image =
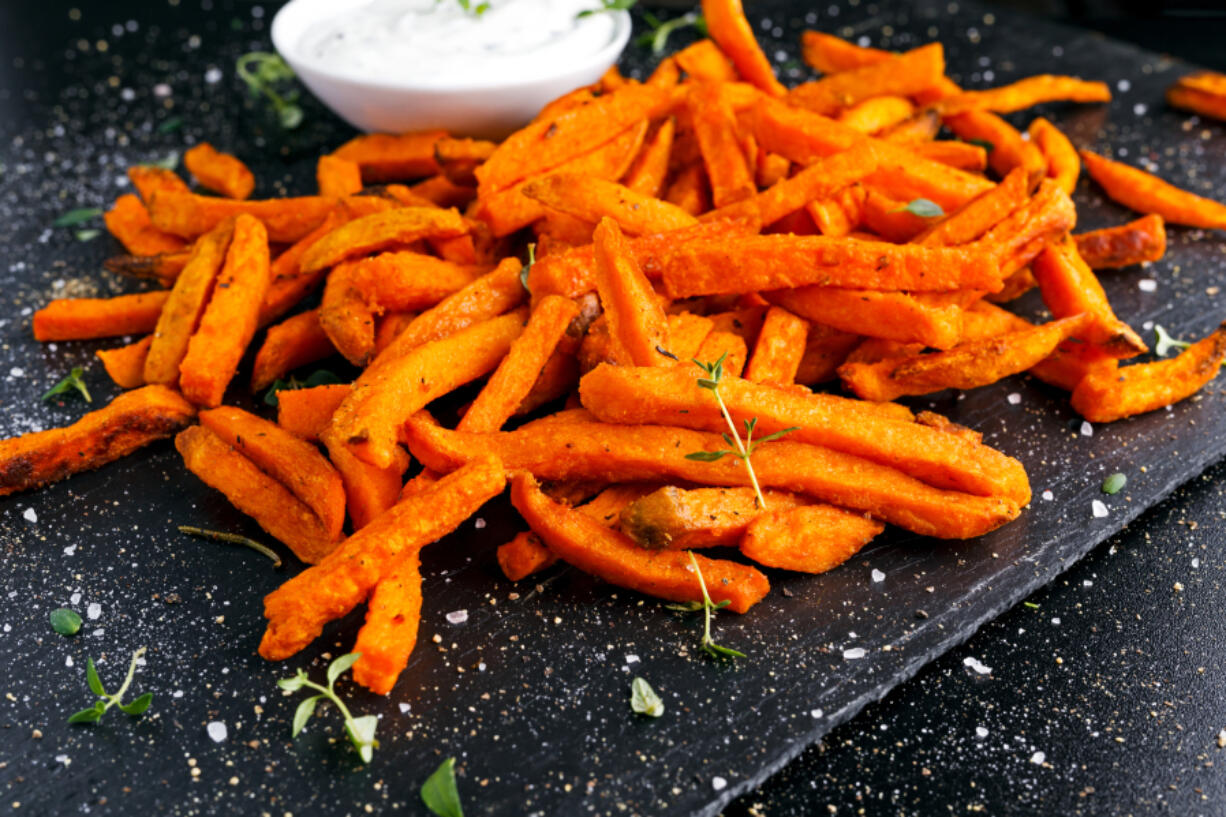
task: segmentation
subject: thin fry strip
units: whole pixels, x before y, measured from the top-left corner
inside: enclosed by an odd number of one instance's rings
[[[336,265],[342,261],[394,247],[406,245],[420,239],[457,237],[467,232],[468,228],[457,211],[430,207],[403,207],[375,213],[350,221],[320,239],[304,252],[300,264],[301,273],[308,273]]]
[[[154,192],[148,205],[150,218],[154,226],[163,231],[188,239],[194,239],[211,230],[224,220],[245,213],[260,220],[267,230],[270,242],[297,242],[321,224],[336,205],[336,200],[328,197],[311,196],[253,201],[243,201],[164,190]]]
[[[1021,134],[1002,118],[988,111],[972,110],[943,118],[945,125],[960,139],[985,141],[993,146],[988,158],[990,167],[1002,178],[1015,168],[1020,167],[1024,169],[1031,184],[1047,175],[1047,167],[1043,155],[1035,144],[1022,138]]]
[[[345,496],[340,477],[332,466],[314,446],[269,421],[235,407],[225,406],[200,412],[199,423],[283,485],[309,509],[320,521],[324,536],[333,540],[339,538],[345,515]]]
[[[326,622],[342,617],[364,600],[371,589],[405,559],[415,555],[423,547],[449,533],[506,486],[502,464],[491,458],[481,458],[407,497],[345,541],[318,565],[299,574],[265,598],[265,615],[269,622],[258,651],[269,661],[287,658],[304,648],[321,633]]]
[[[595,224],[605,217],[613,218],[625,232],[632,235],[667,232],[697,224],[696,220],[676,205],[635,192],[629,188],[611,181],[569,173],[557,173],[529,182],[523,189],[524,195],[537,200],[551,208]]]
[[[658,198],[663,194],[668,173],[669,159],[675,137],[676,123],[674,117],[669,117],[647,138],[632,166],[626,173],[622,181],[627,188],[642,195]]]
[[[300,270],[301,257],[314,243],[349,219],[347,208],[338,207],[331,212],[320,225],[280,254],[270,265],[270,286],[260,310],[259,325],[266,326],[280,318],[323,281],[328,271],[324,270],[303,275]]]
[[[884,529],[884,525],[869,518],[827,505],[809,505],[790,509],[774,510],[755,519],[750,523],[740,544],[742,554],[764,566],[814,574],[824,573],[844,563]]]
[[[331,427],[338,439],[344,441],[359,459],[380,468],[388,468],[394,461],[400,425],[415,412],[436,398],[494,370],[523,330],[526,316],[522,310],[479,323],[445,338],[429,342],[384,365],[369,379],[359,378],[334,416]]]
[[[1026,171],[1022,168],[1014,168],[999,185],[982,193],[945,218],[940,220],[912,239],[913,243],[928,246],[953,246],[968,243],[979,238],[1015,211],[1026,201],[1029,187]]]
[[[458,430],[480,432],[497,431],[508,420],[532,388],[546,363],[579,310],[573,301],[556,296],[548,296],[540,301],[531,314],[522,334],[512,342],[507,354],[457,426]]]
[[[687,103],[694,131],[705,167],[713,202],[717,208],[752,198],[756,192],[753,175],[737,137],[736,119],[731,107],[722,95],[720,87],[712,84],[698,84],[689,91]]]
[[[156,279],[164,286],[168,288],[172,286],[174,281],[181,272],[190,256],[192,248],[185,248],[177,251],[149,256],[133,255],[118,255],[107,258],[103,263],[103,267],[112,273],[138,278]]]
[[[328,357],[336,352],[333,344],[320,325],[318,310],[309,310],[270,327],[253,363],[251,391],[263,390],[290,371]]]
[[[1073,236],[1079,254],[1092,269],[1119,268],[1160,260],[1165,253],[1166,245],[1165,223],[1160,215],[1151,214],[1122,225],[1079,234]]]
[[[0,441],[0,496],[43,486],[81,472],[94,469],[120,458],[154,441],[169,437],[191,422],[196,410],[177,393],[164,387],[152,385],[119,394],[107,406],[85,414],[71,426],[30,433]]]
[[[1028,77],[1007,85],[980,91],[966,91],[941,99],[937,107],[943,114],[952,114],[970,110],[985,110],[1000,114],[1006,114],[1049,102],[1063,101],[1085,103],[1098,103],[1111,101],[1110,88],[1103,82],[1083,80],[1077,77],[1043,74]]]
[[[177,279],[157,322],[150,351],[145,363],[144,378],[146,382],[173,385],[179,380],[179,367],[187,351],[191,336],[196,330],[214,289],[215,282],[224,264],[234,231],[233,221],[227,220],[200,238],[195,245],[190,259]]]
[[[355,639],[353,651],[361,656],[353,667],[353,680],[377,694],[387,695],[391,691],[400,674],[405,668],[416,643],[422,602],[422,585],[419,557],[415,552],[405,557],[390,573],[379,580],[368,602],[366,618]]]
[[[597,227],[594,237],[598,292],[609,323],[610,336],[635,366],[670,366],[673,361],[659,350],[669,348],[668,321],[654,291],[631,254],[616,222],[606,218]]]
[[[169,295],[165,290],[104,298],[56,299],[34,313],[32,327],[34,338],[40,342],[94,339],[152,332]]]
[[[686,458],[688,452],[725,450],[726,442],[717,434],[672,427],[611,425],[580,420],[522,427],[516,431],[482,435],[465,434],[440,428],[421,413],[406,423],[405,432],[412,453],[433,470],[446,471],[482,456],[498,455],[510,471],[525,470],[540,479],[672,482],[678,479],[705,485],[749,486],[749,477],[738,459],[727,457],[714,462],[700,462]],[[967,538],[980,535],[1017,517],[1021,504],[1009,498],[976,496],[934,488],[892,468],[823,447],[783,439],[760,447],[754,454],[754,468],[762,488],[777,488],[805,494],[826,502],[861,511],[917,533],[944,538]]]
[[[914,114],[914,106],[905,96],[885,95],[868,99],[848,108],[838,115],[838,119],[841,123],[862,133],[872,135],[908,119]]]
[[[986,446],[975,445],[903,419],[876,414],[865,403],[832,395],[808,394],[724,376],[719,391],[736,423],[756,418],[760,435],[793,427],[786,440],[817,445],[892,467],[937,487],[986,496],[1003,495],[1024,504],[1030,495],[1026,475],[1018,462]],[[715,400],[694,385],[694,374],[684,370],[656,370],[601,366],[584,377],[579,388],[583,402],[597,419],[624,424],[672,424],[705,431],[722,431],[724,421]]]
[[[98,350],[94,353],[102,362],[107,373],[115,384],[124,389],[132,389],[145,385],[144,366],[153,337],[149,335],[138,341],[119,348]]]
[[[744,613],[769,592],[769,581],[757,569],[729,561],[712,559],[685,551],[647,551],[621,533],[607,528],[594,519],[556,503],[543,494],[531,474],[517,474],[512,481],[511,501],[533,530],[549,548],[567,562],[612,584],[673,601],[700,601],[704,596],[690,565],[690,558],[697,559],[709,594],[713,600],[728,601],[728,610]]]
[[[203,142],[186,151],[183,156],[184,165],[201,186],[231,199],[242,200],[248,198],[254,189],[255,183],[254,175],[240,160],[229,154],[219,152],[207,142]]]
[[[126,193],[118,198],[112,206],[103,216],[108,232],[124,245],[128,252],[137,255],[145,256],[177,252],[185,248],[185,242],[181,237],[166,232],[153,225],[146,207],[136,195]]]
[[[1081,163],[1076,150],[1066,135],[1046,119],[1039,117],[1031,122],[1027,132],[1032,143],[1036,145],[1047,163],[1046,177],[1054,179],[1063,191],[1071,197],[1076,187],[1080,173]]]
[[[809,330],[809,322],[784,309],[773,305],[768,310],[745,371],[745,377],[748,381],[781,385],[793,383],[803,355]]]
[[[944,52],[940,43],[932,43],[899,55],[891,55],[888,59],[836,74],[793,88],[787,95],[788,103],[820,114],[827,115],[870,98],[884,95],[911,96],[933,87],[943,78],[945,70]]]
[[[1080,154],[1089,174],[1103,189],[1110,198],[1138,212],[1161,215],[1166,222],[1210,229],[1226,229],[1226,204],[1202,197],[1176,187],[1146,172],[1084,150]]]
[[[1093,422],[1110,422],[1165,407],[1192,396],[1216,376],[1226,355],[1226,324],[1172,359],[1121,367],[1099,367],[1087,374],[1072,391],[1072,406],[1084,417]]]
[[[248,215],[240,215],[235,219],[233,235],[211,297],[179,367],[181,389],[185,397],[199,405],[214,407],[220,404],[226,388],[236,372],[238,364],[256,330],[260,307],[269,286],[269,249],[267,235],[261,222]]]
[[[736,68],[737,73],[762,91],[774,97],[783,96],[787,91],[776,78],[773,69],[755,38],[751,27],[744,14],[741,0],[702,0],[702,11],[711,37]]]

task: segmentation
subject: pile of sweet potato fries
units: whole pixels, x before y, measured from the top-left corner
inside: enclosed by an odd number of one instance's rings
[[[1043,75],[991,90],[963,91],[947,78],[940,43],[896,55],[807,31],[803,56],[823,77],[788,90],[778,82],[736,0],[703,2],[711,37],[666,58],[643,83],[610,74],[549,104],[534,121],[498,144],[437,133],[359,136],[319,161],[317,195],[248,201],[256,180],[240,160],[200,144],[185,157],[203,196],[167,169],[132,167],[135,193],[119,197],[106,225],[131,254],[109,260],[109,270],[158,280],[164,288],[110,299],[54,300],[33,317],[34,337],[46,342],[144,334],[137,343],[97,353],[124,394],[71,426],[0,442],[0,495],[49,483],[172,435],[187,467],[311,566],[267,597],[262,656],[282,660],[307,646],[327,624],[366,602],[354,678],[376,692],[389,692],[413,649],[421,607],[420,549],[458,527],[511,481],[511,500],[531,529],[498,548],[505,575],[517,581],[561,559],[617,585],[678,602],[703,599],[696,563],[712,599],[744,613],[770,589],[760,569],[729,558],[690,557],[690,549],[730,545],[758,565],[817,573],[839,565],[890,524],[936,538],[974,538],[1015,518],[1031,498],[1023,466],[948,419],[891,402],[901,396],[974,388],[1023,371],[1066,391],[1083,417],[1104,422],[1160,408],[1192,395],[1216,374],[1226,352],[1224,328],[1168,360],[1123,366],[1147,346],[1112,310],[1094,271],[1156,260],[1165,252],[1165,222],[1226,229],[1226,207],[1094,154],[1078,153],[1058,128],[1040,117],[1022,135],[1000,116],[1046,101],[1102,103],[1111,97],[1104,83]],[[361,370],[353,382],[279,391],[276,423],[223,403],[249,347],[261,331],[249,387],[260,391],[291,371],[338,353]],[[1113,229],[1076,234],[1072,194],[1082,163],[1108,196],[1145,215]],[[426,411],[435,400],[484,379],[453,430]],[[1036,326],[1000,306],[1037,286],[1053,320]],[[809,389],[835,379],[855,398]],[[321,288],[318,306],[286,316]]]

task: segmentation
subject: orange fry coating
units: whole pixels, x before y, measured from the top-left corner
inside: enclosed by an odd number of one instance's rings
[[[1151,214],[1119,226],[1092,231],[1073,236],[1079,255],[1093,269],[1120,268],[1161,259],[1165,252],[1166,244],[1165,222],[1160,215]]]
[[[1110,102],[1111,98],[1110,90],[1104,82],[1088,81],[1075,77],[1043,74],[1028,77],[1007,85],[980,91],[966,91],[941,99],[937,107],[942,113],[951,114],[969,110],[986,110],[1001,114],[1011,113],[1048,102],[1061,101],[1088,103]]]
[[[1031,184],[1047,175],[1047,166],[1043,155],[1035,144],[1022,138],[1021,134],[1007,122],[996,114],[983,110],[970,110],[944,118],[944,123],[955,135],[964,140],[976,140],[988,142],[993,146],[988,158],[991,168],[1002,178],[1016,167],[1023,167]]]
[[[333,152],[333,156],[353,162],[360,167],[363,182],[370,183],[403,181],[437,174],[440,169],[435,158],[434,147],[439,140],[447,136],[446,131],[434,130],[396,135],[388,134],[364,134],[353,138]]]
[[[105,298],[81,298],[53,300],[34,314],[32,322],[33,335],[39,342],[92,339],[152,332],[169,295],[165,290]]]
[[[159,190],[154,192],[148,206],[150,219],[156,228],[184,238],[194,239],[212,229],[224,220],[242,214],[253,216],[264,224],[271,242],[290,243],[300,240],[321,224],[336,205],[336,200],[328,197],[311,196],[251,201],[242,201],[180,192]]]
[[[153,165],[133,165],[128,168],[127,174],[143,202],[148,203],[154,191],[159,190],[167,190],[175,192],[190,192],[190,188],[174,171]]]
[[[638,193],[618,183],[597,178],[567,173],[556,173],[528,182],[523,189],[524,194],[541,202],[547,206],[589,222],[597,223],[606,216],[614,219],[624,232],[633,235],[665,232],[694,225],[696,220],[676,205]]]
[[[884,525],[867,517],[827,505],[808,505],[789,509],[773,510],[751,521],[740,544],[741,553],[763,566],[815,574],[827,572],[845,562],[884,529]]]
[[[961,335],[962,306],[968,297],[960,292],[909,293],[812,286],[766,292],[767,299],[807,319],[846,332],[905,342],[919,342],[938,349],[947,349],[957,344]]]
[[[96,350],[95,354],[102,362],[107,373],[115,384],[124,389],[132,389],[146,384],[144,376],[144,366],[153,337],[151,335],[120,348]]]
[[[354,532],[361,529],[397,502],[404,485],[404,475],[410,464],[410,457],[401,449],[395,449],[392,463],[383,469],[366,463],[354,456],[343,442],[327,429],[328,417],[317,435],[327,449],[329,458],[339,473],[343,483],[347,509]]]
[[[108,231],[133,255],[148,256],[181,251],[185,246],[185,242],[178,236],[164,231],[153,225],[148,210],[138,197],[132,194],[125,194],[117,198],[111,209],[105,213],[104,220]]]
[[[673,361],[659,350],[669,348],[668,322],[657,296],[628,249],[626,241],[616,223],[607,217],[599,223],[594,236],[598,291],[609,323],[610,335],[629,361],[642,366],[668,366]]]
[[[248,198],[254,189],[255,183],[254,176],[242,161],[229,154],[219,152],[208,143],[203,142],[187,150],[183,156],[184,165],[201,186],[231,199],[242,200]]]
[[[675,136],[676,125],[674,117],[668,117],[647,138],[634,162],[623,178],[622,183],[631,190],[641,195],[658,198],[663,194],[668,173],[669,159]]]
[[[1212,72],[1201,72],[1180,78],[1166,92],[1166,101],[1173,107],[1198,113],[1202,115],[1221,120],[1226,120],[1226,76]]]
[[[885,60],[828,76],[819,80],[797,86],[788,93],[787,100],[791,104],[825,116],[873,97],[885,95],[908,96],[919,93],[937,85],[944,76],[945,66],[943,47],[938,43],[933,43],[899,55],[892,55]]]
[[[270,327],[253,363],[251,390],[258,391],[267,388],[276,380],[289,372],[332,355],[336,351],[320,324],[318,310],[310,310],[294,316],[274,326]]]
[[[773,305],[767,312],[745,372],[745,378],[749,381],[782,385],[793,383],[803,355],[809,330],[809,322],[782,308]]]
[[[1046,119],[1039,117],[1032,121],[1027,131],[1031,141],[1036,145],[1047,163],[1046,176],[1055,180],[1062,190],[1071,197],[1076,187],[1080,172],[1081,163],[1076,150],[1066,135]]]
[[[355,162],[335,155],[324,155],[319,158],[316,171],[317,187],[321,196],[343,197],[359,193],[362,189],[361,167]]]
[[[353,669],[353,681],[378,694],[387,695],[406,666],[416,642],[422,602],[422,586],[419,557],[415,552],[405,557],[390,573],[379,580],[369,600],[366,618],[355,640],[353,651],[361,655]]]
[[[304,389],[285,389],[277,391],[278,424],[283,428],[311,441],[316,441],[329,424],[332,416],[351,389],[350,384],[328,384]]]
[[[307,273],[333,266],[345,260],[408,244],[424,238],[448,238],[463,235],[469,229],[457,211],[438,208],[403,207],[364,216],[348,222],[320,239],[304,252],[300,264],[301,272]]]
[[[737,72],[747,81],[771,96],[783,96],[787,91],[776,78],[770,63],[754,36],[752,28],[745,16],[741,0],[702,0],[702,11],[711,37],[735,67]]]
[[[1226,204],[1202,197],[1176,187],[1151,174],[1116,161],[1112,161],[1092,152],[1083,150],[1080,154],[1090,175],[1104,190],[1110,198],[1138,212],[1161,215],[1166,222],[1204,228],[1226,229]]]

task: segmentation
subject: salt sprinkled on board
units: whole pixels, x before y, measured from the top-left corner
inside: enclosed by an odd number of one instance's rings
[[[1037,765],[1042,765],[1046,761],[1046,757],[1044,751],[1037,751],[1031,756],[1030,761],[1031,763]]]
[[[727,785],[726,779],[720,776],[716,776],[712,778],[712,785],[715,791],[722,791]]]
[[[871,579],[873,583],[879,583],[884,581],[886,577],[884,573],[878,569],[874,568],[871,572]]]
[[[223,743],[227,738],[228,734],[228,730],[225,724],[219,721],[213,721],[207,724],[206,729],[208,735],[215,743]]]
[[[78,545],[74,544],[64,548],[62,553],[66,556],[74,556]]]
[[[991,674],[992,668],[984,664],[976,658],[968,655],[963,661],[964,666],[968,667],[978,674],[983,675]]]
[[[402,702],[398,704],[401,714],[407,714],[411,709],[411,704]]]
[[[1011,405],[1019,405],[1022,399],[1020,393],[1014,392],[1007,395],[1006,400]]]
[[[456,625],[465,623],[468,619],[468,613],[466,609],[462,609],[449,612],[445,617],[448,622]]]
[[[857,647],[845,650],[844,649],[843,656],[845,660],[854,660],[863,658],[866,654],[866,650],[861,647]]]
[[[481,529],[485,528],[486,524],[486,519],[478,517],[475,521],[473,526],[477,529]]]
[[[988,736],[989,732],[986,728],[981,726],[977,726],[975,730],[977,737],[982,739]]]
[[[1191,568],[1195,569],[1199,568],[1200,564],[1199,558],[1195,557],[1191,560]]]
[[[1095,499],[1092,503],[1092,513],[1094,518],[1103,518],[1107,517],[1109,513],[1107,507],[1102,501]]]
[[[102,609],[101,604],[96,602],[91,602],[87,607],[87,618],[90,620],[95,620],[101,617]]]
[[[1121,92],[1128,92],[1131,87],[1130,81],[1127,79],[1122,79],[1117,82],[1117,89]]]
[[[211,67],[206,70],[204,77],[205,83],[214,84],[220,81],[223,75],[221,70],[215,67]]]
[[[1146,278],[1138,281],[1138,287],[1142,292],[1151,293],[1155,292],[1157,289],[1157,282],[1153,279]]]
[[[639,656],[630,654],[625,655],[625,663],[629,664],[641,662]]]
[[[1058,626],[1062,623],[1062,619],[1059,617],[1054,617],[1050,620],[1052,625]]]
[[[1091,423],[1087,421],[1082,421],[1080,428],[1080,434],[1083,436],[1089,437],[1093,436],[1094,431]]]
[[[38,520],[37,512],[32,508],[27,508],[23,513],[23,518],[32,524],[36,524]]]
[[[814,709],[810,711],[811,717],[815,718],[821,718],[823,715],[823,710],[819,708],[820,709]]]
[[[1054,499],[1054,495],[1052,491],[1048,490],[1044,490],[1041,495],[1042,499],[1046,501],[1051,501]]]
[[[1143,116],[1147,111],[1147,105],[1140,103],[1134,105],[1133,111],[1136,116]]]

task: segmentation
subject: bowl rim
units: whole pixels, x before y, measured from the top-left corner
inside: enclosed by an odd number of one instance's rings
[[[607,11],[614,17],[614,32],[608,44],[582,61],[570,62],[553,72],[507,79],[491,76],[488,80],[425,85],[416,84],[404,76],[393,79],[381,78],[320,66],[302,58],[295,50],[296,43],[287,41],[292,36],[286,29],[294,15],[305,5],[317,3],[323,8],[336,11],[341,4],[332,0],[326,3],[321,0],[291,0],[277,12],[272,21],[270,33],[274,49],[298,73],[309,73],[335,81],[386,91],[396,91],[426,94],[449,94],[457,92],[485,92],[502,90],[545,83],[588,72],[600,65],[612,66],[627,45],[632,31],[632,22],[628,10]],[[366,4],[361,0],[352,0],[352,5]]]

